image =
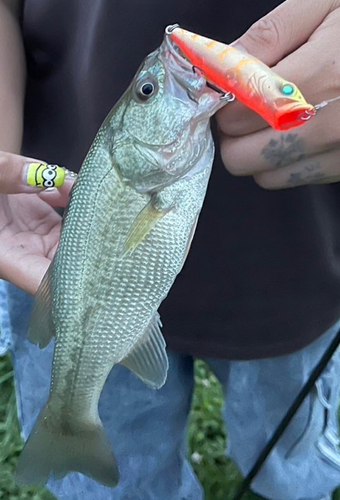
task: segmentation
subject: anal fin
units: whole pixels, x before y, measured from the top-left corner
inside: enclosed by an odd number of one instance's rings
[[[142,338],[133,348],[128,355],[120,363],[131,370],[134,373],[145,383],[152,388],[157,389],[163,386],[167,378],[168,365],[168,359],[166,351],[166,344],[160,329],[162,325],[157,311],[152,318]]]

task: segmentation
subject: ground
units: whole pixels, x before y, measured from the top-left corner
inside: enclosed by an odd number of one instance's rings
[[[194,468],[205,489],[206,500],[232,500],[241,481],[240,476],[232,463],[226,459],[224,454],[226,438],[221,418],[221,412],[222,400],[220,387],[216,379],[202,362],[196,362],[195,373],[196,386],[189,426],[189,453]],[[54,498],[50,493],[43,489],[19,488],[14,484],[13,477],[16,461],[22,446],[17,422],[11,362],[8,357],[0,358],[0,440],[2,444],[0,448],[0,500],[53,500]],[[261,500],[262,497],[249,493],[244,496],[244,500]],[[340,500],[340,491],[334,494],[333,500]]]

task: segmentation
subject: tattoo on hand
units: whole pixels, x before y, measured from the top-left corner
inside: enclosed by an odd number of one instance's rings
[[[298,137],[298,134],[289,133],[280,135],[277,139],[271,139],[269,143],[262,149],[261,154],[268,162],[272,167],[279,168],[295,163],[302,160],[306,157],[305,146],[303,140]]]
[[[292,186],[296,186],[304,184],[311,184],[316,183],[322,179],[323,181],[326,177],[325,173],[321,171],[322,169],[321,163],[317,161],[313,163],[305,166],[293,173],[291,173],[287,181],[287,185]]]

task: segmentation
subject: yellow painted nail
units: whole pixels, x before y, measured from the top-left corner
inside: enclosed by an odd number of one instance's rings
[[[64,185],[65,177],[66,174],[65,169],[57,165],[35,162],[28,164],[27,169],[26,183],[30,186],[41,188],[50,188],[54,187],[58,188]]]

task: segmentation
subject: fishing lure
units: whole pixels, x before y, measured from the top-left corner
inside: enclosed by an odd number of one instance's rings
[[[241,102],[261,116],[276,130],[287,130],[302,125],[316,114],[318,107],[309,104],[295,84],[287,81],[278,75],[262,62],[254,57],[234,47],[193,33],[183,29],[176,25],[167,27],[167,33],[171,39],[180,49],[186,58],[192,63],[194,67],[201,71],[208,82],[227,94],[227,100],[232,100],[234,96]]]

